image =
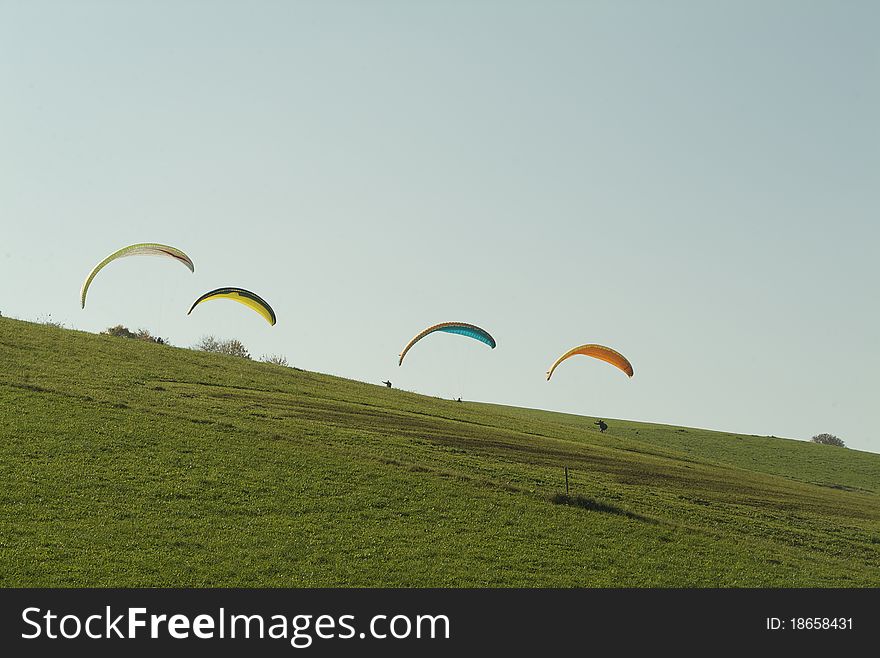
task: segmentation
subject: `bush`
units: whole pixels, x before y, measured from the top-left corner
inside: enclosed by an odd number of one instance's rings
[[[836,446],[841,447],[845,447],[845,442],[833,434],[823,433],[812,437],[811,442],[819,444]]]
[[[149,330],[141,328],[133,332],[121,324],[109,328],[102,332],[102,334],[117,337],[129,338],[159,344],[168,344],[167,341],[157,336],[153,336]]]
[[[285,356],[281,355],[276,355],[263,355],[260,360],[262,362],[287,367],[289,367],[289,363]]]
[[[136,334],[132,332],[122,325],[121,324],[109,328],[105,330],[102,334],[117,337],[131,338],[135,338]]]
[[[194,349],[207,352],[216,353],[220,353],[220,345],[218,340],[212,336],[204,336],[194,345]]]
[[[252,359],[246,347],[238,339],[219,340],[212,335],[208,335],[201,338],[199,342],[194,347],[198,350],[207,352],[239,357],[247,359]]]
[[[46,316],[39,316],[36,321],[37,323],[56,328],[64,328],[64,324],[53,319],[50,313]]]

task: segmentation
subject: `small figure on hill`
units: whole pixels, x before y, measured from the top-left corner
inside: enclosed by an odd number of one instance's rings
[[[386,385],[386,387],[391,388],[392,386],[392,382],[390,381],[383,381],[382,383]]]
[[[601,433],[603,433],[608,429],[608,425],[602,420],[600,419],[595,423],[599,428]]]
[[[462,401],[461,397],[458,397],[456,401],[458,402],[462,402]]]

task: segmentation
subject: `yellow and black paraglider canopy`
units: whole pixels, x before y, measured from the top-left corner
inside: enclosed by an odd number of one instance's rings
[[[230,299],[246,306],[257,312],[271,325],[276,325],[276,316],[274,310],[264,299],[252,292],[239,287],[223,287],[208,292],[199,297],[192,305],[188,312],[188,316],[200,303],[215,299]]]

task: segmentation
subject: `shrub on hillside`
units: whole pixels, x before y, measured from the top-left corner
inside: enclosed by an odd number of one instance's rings
[[[128,329],[124,326],[120,324],[109,328],[102,332],[102,334],[118,337],[131,338],[135,338],[136,334]]]
[[[289,367],[289,363],[285,356],[281,355],[276,355],[263,355],[260,360],[262,362],[287,367]]]
[[[109,328],[102,332],[102,334],[117,337],[129,338],[159,344],[167,344],[166,340],[160,337],[152,335],[148,329],[141,328],[134,332],[120,324]]]
[[[238,339],[231,339],[223,340],[209,335],[201,338],[198,343],[193,347],[198,350],[213,353],[239,357],[247,359],[252,359],[246,347]]]
[[[812,437],[810,441],[819,444],[836,446],[841,447],[845,447],[844,441],[838,437],[834,435],[826,433],[822,433]]]
[[[52,318],[51,314],[44,316],[40,316],[36,319],[37,323],[56,328],[64,328],[64,323],[57,321]]]

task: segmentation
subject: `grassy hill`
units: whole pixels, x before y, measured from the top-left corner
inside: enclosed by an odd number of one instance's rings
[[[454,402],[295,369],[2,318],[0,330],[0,586],[666,586],[677,587],[880,586],[880,455],[794,441],[616,420],[600,435],[593,418],[486,404]],[[563,466],[569,466],[571,497],[564,498]]]

